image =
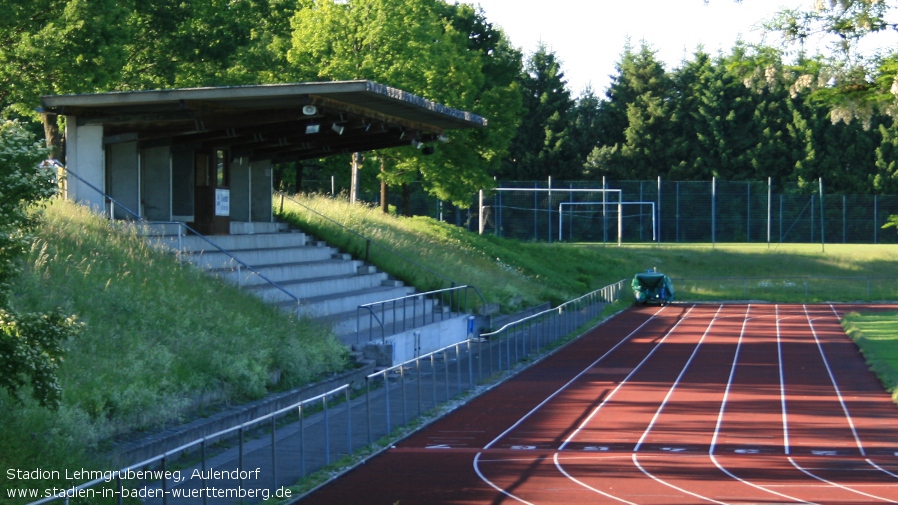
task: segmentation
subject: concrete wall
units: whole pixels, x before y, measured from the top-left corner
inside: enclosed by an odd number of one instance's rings
[[[230,217],[231,221],[241,221],[246,222],[250,221],[250,208],[249,210],[251,179],[249,158],[237,158],[232,161],[230,168],[231,169],[230,178]]]
[[[103,136],[103,127],[98,125],[86,126],[77,126],[77,117],[69,116],[66,123],[66,158],[65,163],[68,168],[90,184],[102,191],[106,192],[105,183]],[[102,195],[71,175],[66,182],[66,198],[83,204],[98,210],[103,210],[105,206],[105,200]]]
[[[385,339],[388,344],[392,344],[393,351],[392,360],[392,365],[397,365],[414,358],[465,340],[468,338],[467,326],[468,316],[464,315],[391,336]]]
[[[252,162],[251,177],[251,188],[250,192],[251,206],[251,221],[258,222],[273,222],[272,193],[273,176],[270,161]]]
[[[171,168],[172,179],[171,183],[172,205],[172,219],[188,222],[194,221],[194,203],[195,199],[194,186],[195,173],[194,168],[194,151],[182,149],[172,152],[172,161]]]
[[[171,220],[171,155],[169,146],[142,149],[140,153],[141,165],[141,194],[142,214],[147,220],[166,221]]]
[[[107,193],[119,203],[135,214],[141,215],[140,204],[140,161],[138,153],[137,142],[131,142],[112,144],[106,146]],[[118,219],[133,219],[131,213],[116,208],[114,216]]]

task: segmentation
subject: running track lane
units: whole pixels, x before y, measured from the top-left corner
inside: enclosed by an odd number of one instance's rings
[[[853,309],[845,306],[703,305],[629,309],[560,351],[308,497],[301,503],[472,504],[513,503],[616,503],[661,504],[700,503],[898,503],[898,412],[838,325],[838,315]],[[427,449],[436,439],[449,449]]]

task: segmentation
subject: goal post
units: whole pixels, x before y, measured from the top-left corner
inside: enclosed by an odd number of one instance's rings
[[[654,243],[657,239],[656,226],[656,203],[652,201],[646,201],[626,202],[620,201],[610,203],[598,202],[561,202],[559,205],[558,230],[558,240],[563,242],[564,211],[565,207],[591,206],[603,206],[603,208],[609,206],[617,206],[618,246],[622,244],[624,214],[623,209],[625,205],[647,205],[651,207],[652,240]],[[569,225],[573,227],[573,222]]]
[[[619,189],[609,189],[551,187],[551,176],[548,188],[539,188],[503,187],[493,188],[487,191],[499,194],[504,192],[513,193],[534,193],[534,207],[531,209],[535,212],[539,211],[535,200],[536,194],[547,194],[547,206],[542,209],[550,214],[554,211],[552,199],[554,194],[565,193],[570,194],[573,201],[573,194],[601,195],[600,201],[586,202],[604,206],[606,208],[621,202],[623,198],[623,191]],[[485,190],[479,190],[478,195],[478,229],[480,235],[485,231],[487,218],[485,212],[487,206],[485,202]],[[549,237],[550,243],[552,234],[550,232]],[[551,218],[549,222],[551,228]],[[497,207],[501,210],[502,206]]]

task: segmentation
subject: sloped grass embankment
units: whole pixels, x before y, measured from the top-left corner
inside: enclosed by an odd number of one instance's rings
[[[0,396],[0,469],[109,469],[103,455],[116,436],[135,433],[186,420],[227,405],[260,398],[269,392],[297,387],[347,367],[346,349],[326,330],[308,321],[299,321],[190,266],[179,264],[173,255],[149,248],[135,232],[121,231],[83,207],[56,200],[44,212],[44,223],[27,258],[27,272],[14,287],[14,304],[22,311],[47,311],[60,306],[65,314],[75,314],[84,327],[76,341],[67,342],[68,354],[59,371],[64,400],[58,411],[43,409],[26,397],[21,404],[4,393]],[[6,498],[4,487],[12,484],[4,476],[0,481],[0,493]],[[31,488],[70,483],[28,483]]]

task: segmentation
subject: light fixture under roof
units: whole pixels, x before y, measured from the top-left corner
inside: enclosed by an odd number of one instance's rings
[[[317,107],[314,105],[307,105],[303,106],[302,111],[304,115],[311,116],[317,114]]]
[[[345,126],[334,123],[331,129],[339,135],[343,134],[345,130]]]
[[[411,145],[417,149],[421,149],[423,147],[424,143],[421,141],[417,139],[413,139],[411,142]]]
[[[318,133],[320,130],[320,125],[318,124],[307,124],[305,128],[305,133],[307,134],[311,134]]]

